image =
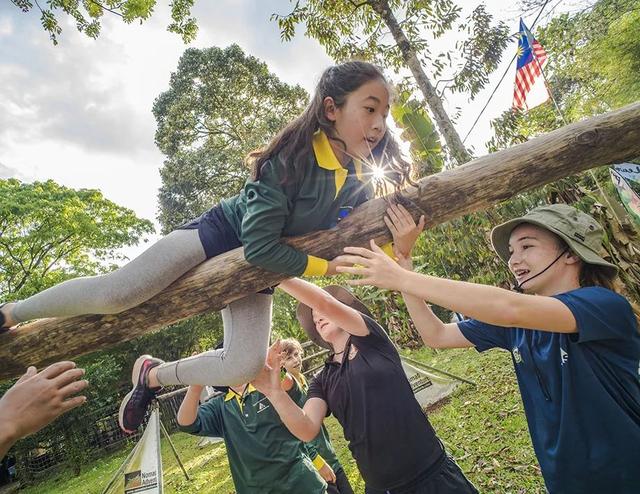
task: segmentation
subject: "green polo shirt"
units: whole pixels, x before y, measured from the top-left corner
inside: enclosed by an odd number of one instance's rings
[[[226,395],[213,398],[200,406],[195,422],[189,426],[179,428],[183,431],[196,435],[222,437],[226,445],[230,468],[237,494],[275,494],[296,493],[325,494],[327,484],[319,475],[307,454],[306,446],[289,432],[280,419],[278,414],[264,395],[250,385],[242,397],[230,389]],[[288,392],[295,401],[300,400],[301,389],[296,385]]]
[[[323,132],[317,131],[313,139],[313,149],[307,157],[308,163],[304,175],[298,183],[283,184],[284,167],[277,156],[265,163],[259,181],[248,180],[240,195],[221,201],[222,210],[244,247],[246,261],[269,270],[296,276],[302,275],[311,276],[324,275],[329,267],[326,260],[306,254],[281,242],[281,237],[290,237],[333,227],[345,213],[373,197],[373,187],[370,180],[364,176],[362,164],[357,160],[345,169],[335,155],[327,137]]]

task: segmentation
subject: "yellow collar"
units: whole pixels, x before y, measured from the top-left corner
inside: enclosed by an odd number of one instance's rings
[[[230,400],[234,398],[240,399],[242,396],[234,391],[231,387],[229,389],[224,399],[225,402]],[[256,391],[256,388],[251,384],[249,384],[246,390],[246,394]]]
[[[295,381],[300,385],[300,387],[304,389],[306,386],[307,388],[307,381],[304,375],[301,373],[299,377],[299,379],[295,376],[292,374],[290,374]]]
[[[322,130],[319,130],[314,133],[312,144],[316,161],[320,167],[329,170],[346,170],[341,164],[335,154],[327,136]],[[362,164],[360,160],[354,160],[354,166],[358,179],[362,182]]]

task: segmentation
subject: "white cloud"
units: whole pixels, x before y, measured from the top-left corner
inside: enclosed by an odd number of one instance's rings
[[[151,112],[154,99],[168,88],[169,78],[186,46],[177,35],[165,31],[170,22],[169,7],[161,1],[151,19],[143,23],[126,24],[113,15],[104,15],[101,35],[95,41],[78,32],[69,18],[60,17],[63,29],[58,47],[52,45],[35,12],[23,13],[10,3],[0,15],[0,160],[10,165],[0,165],[0,174],[11,174],[30,180],[51,178],[67,186],[100,188],[110,200],[134,209],[139,216],[151,219],[156,215],[156,195],[160,182],[159,171],[163,158],[154,145],[155,120]],[[198,0],[192,13],[198,18],[199,36],[192,46],[200,48],[237,43],[248,53],[266,62],[272,71],[286,82],[300,84],[311,93],[321,71],[332,62],[318,43],[303,36],[304,28],[300,26],[296,37],[291,43],[282,43],[277,25],[269,20],[272,13],[285,14],[294,4],[277,0],[222,0],[214,2]],[[484,94],[473,103],[468,103],[465,96],[449,96],[447,107],[463,106],[465,110],[457,126],[461,132],[468,128],[485,100]],[[504,81],[499,102],[492,105],[490,111],[497,115],[510,104],[511,83]],[[480,148],[489,135],[487,115],[470,140]],[[488,2],[499,10],[500,1]]]
[[[9,17],[0,17],[0,38],[13,34],[13,25]]]
[[[2,112],[0,131],[0,143],[7,145],[18,140],[28,143],[45,140],[65,141],[90,152],[135,153],[147,146],[153,131],[152,122],[127,98],[126,77],[121,77],[126,68],[117,43],[93,42],[81,36],[69,22],[63,22],[64,32],[59,46],[53,46],[40,26],[32,23],[33,16],[16,12],[14,21],[19,27],[0,45],[0,85],[3,89],[0,101]]]
[[[22,181],[28,180],[28,177],[24,175],[17,170],[0,162],[0,179],[16,178]]]

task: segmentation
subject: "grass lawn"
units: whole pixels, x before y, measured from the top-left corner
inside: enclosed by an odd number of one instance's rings
[[[509,353],[495,350],[480,354],[474,349],[441,350],[436,354],[433,350],[422,349],[404,353],[412,358],[475,382],[477,387],[461,384],[445,403],[429,414],[430,420],[440,438],[468,477],[482,493],[519,494],[545,494],[544,485],[530,439],[514,371]]]
[[[406,351],[407,356],[477,382],[477,388],[463,383],[446,402],[428,414],[438,434],[470,479],[482,493],[519,494],[544,494],[543,483],[530,441],[509,353],[495,351],[479,354],[473,349],[434,352],[425,348],[418,351]],[[198,438],[177,432],[171,437],[192,480],[186,481],[164,438],[162,448],[166,493],[204,493],[231,494],[235,492],[231,480],[223,443],[197,448]],[[99,494],[125,458],[127,450],[85,466],[80,476],[74,477],[66,471],[19,491],[25,494],[63,493],[68,494]],[[344,440],[339,424],[331,417],[328,421],[328,427],[339,456],[356,493],[364,492],[364,485]],[[390,417],[391,421],[402,417]]]

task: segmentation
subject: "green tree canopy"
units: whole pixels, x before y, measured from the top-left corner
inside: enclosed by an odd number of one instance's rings
[[[15,179],[0,180],[0,290],[3,298],[21,299],[66,279],[82,275],[91,275],[109,270],[114,262],[124,258],[118,251],[121,247],[135,245],[143,235],[154,232],[151,221],[137,218],[134,212],[105,199],[100,191],[88,189],[75,190],[60,185],[51,180],[45,182],[23,183]]]
[[[626,105],[640,99],[640,37],[637,32],[640,21],[640,0],[598,0],[589,8],[575,14],[563,14],[553,19],[545,27],[538,30],[537,37],[548,53],[548,62],[546,72],[552,92],[567,121],[572,122]],[[508,111],[492,123],[496,135],[489,143],[491,150],[502,149],[562,126],[563,122],[554,109],[553,104],[549,102],[525,113]]]
[[[248,175],[249,170],[244,164],[244,159],[249,152],[264,145],[287,123],[299,114],[308,101],[308,95],[302,87],[285,84],[269,71],[267,65],[256,58],[245,54],[239,46],[232,45],[227,48],[187,49],[180,59],[176,73],[171,74],[170,87],[156,99],[153,109],[157,122],[156,143],[167,158],[161,171],[162,185],[159,194],[160,211],[159,219],[165,232],[198,215],[223,198],[238,192]]]
[[[461,20],[462,9],[452,0],[434,2],[429,0],[365,0],[358,2],[347,0],[307,0],[297,2],[289,14],[271,16],[279,25],[283,39],[291,40],[299,23],[305,25],[305,35],[318,40],[332,57],[340,61],[351,58],[362,58],[393,69],[410,68],[413,78],[405,81],[413,89],[419,89],[447,146],[448,153],[459,165],[471,159],[442,103],[442,96],[445,90],[469,92],[472,98],[487,84],[489,74],[497,68],[509,38],[508,27],[502,22],[496,22],[481,3],[466,18]],[[440,52],[433,49],[433,41],[451,29],[463,32],[466,39],[456,44],[454,48]],[[444,88],[438,92],[439,82],[444,82]]]
[[[48,34],[54,45],[58,45],[58,37],[63,33],[59,21],[60,16],[70,16],[74,21],[78,30],[91,38],[97,38],[100,33],[102,19],[105,14],[118,16],[126,23],[131,23],[135,21],[143,22],[151,18],[157,0],[45,0],[41,2],[34,0],[10,0],[14,5],[24,12],[29,12],[35,8],[40,12],[40,20],[43,28]],[[196,38],[197,27],[195,18],[191,17],[191,9],[195,0],[172,0],[170,4],[172,21],[167,30],[180,35],[186,44]]]

